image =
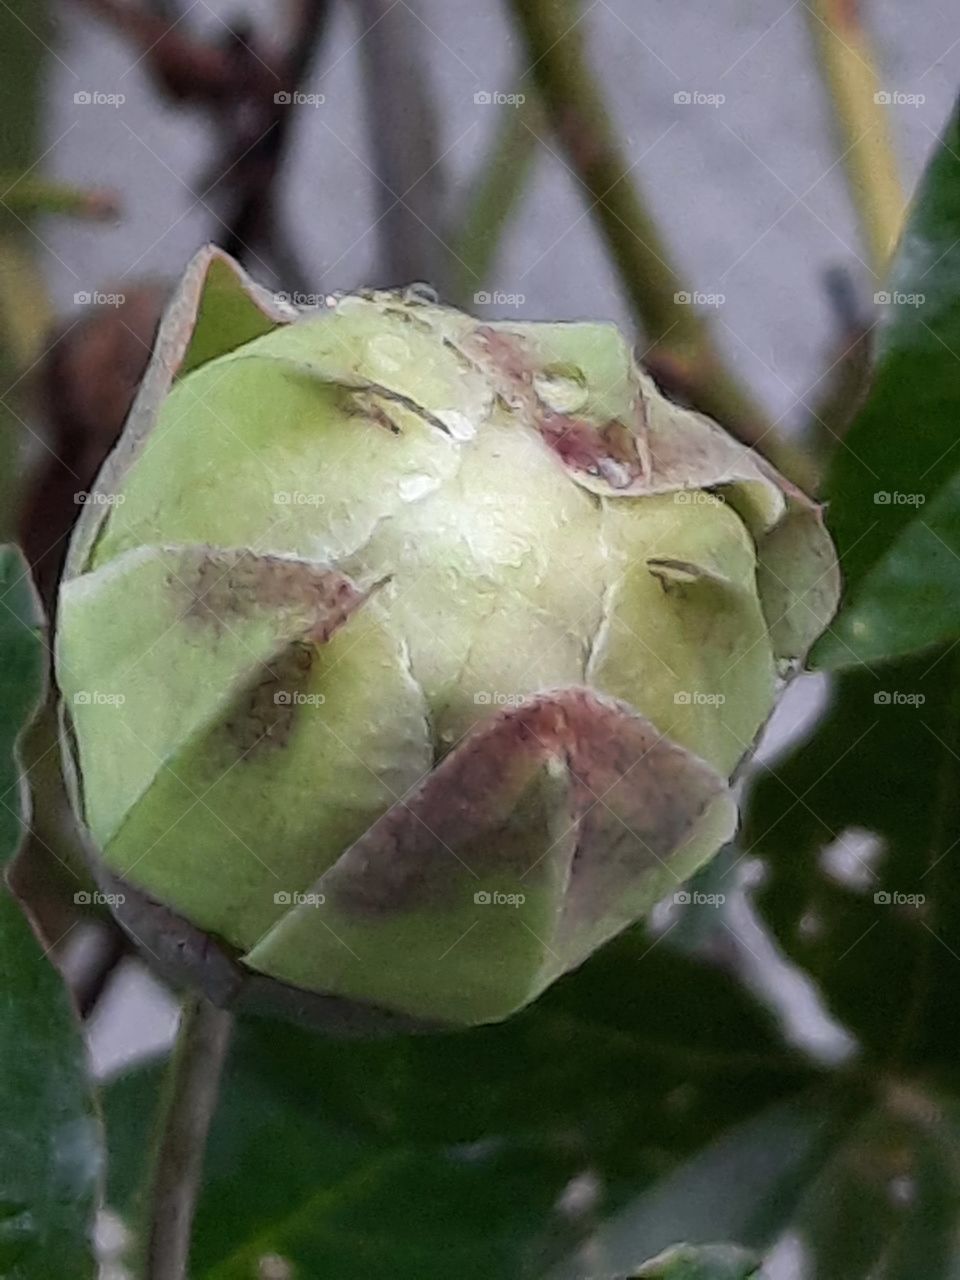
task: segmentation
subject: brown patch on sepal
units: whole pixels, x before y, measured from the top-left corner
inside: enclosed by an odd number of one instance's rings
[[[651,723],[624,704],[579,686],[534,696],[523,705],[498,712],[477,725],[411,796],[399,801],[320,879],[321,888],[340,909],[363,915],[388,915],[447,900],[457,883],[504,869],[536,883],[537,869],[557,857],[567,860],[569,881],[564,917],[578,926],[609,908],[613,898],[641,874],[662,863],[689,835],[709,804],[727,789],[725,781],[704,762],[659,733]],[[557,805],[573,838],[558,840],[554,823],[530,832],[524,867],[516,866],[516,840],[505,842],[511,864],[506,868],[498,835],[506,829],[521,799],[549,770],[563,781]]]
[[[512,409],[523,410],[546,444],[571,471],[603,479],[615,490],[627,489],[644,474],[645,466],[640,444],[645,426],[645,416],[638,388],[637,419],[640,435],[620,420],[596,421],[587,416],[559,412],[546,405],[535,389],[535,376],[548,373],[549,368],[540,364],[522,337],[480,325],[473,333],[485,370],[494,376],[500,400]]]
[[[230,620],[245,617],[262,610],[293,611],[310,619],[309,634],[316,643],[323,643],[363,603],[367,594],[343,574],[326,566],[272,555],[259,555],[250,551],[227,551],[200,549],[185,553],[182,562],[168,580],[170,587],[188,596],[182,616],[221,629],[229,626]]]
[[[583,419],[541,409],[536,416],[536,424],[544,440],[567,467],[604,478],[614,489],[627,489],[643,471],[635,435],[619,421],[614,420],[600,426]]]
[[[265,750],[284,748],[288,743],[298,716],[303,708],[303,696],[308,685],[316,654],[316,646],[296,640],[264,666],[245,691],[236,701],[223,727],[231,746],[244,758],[256,757]]]

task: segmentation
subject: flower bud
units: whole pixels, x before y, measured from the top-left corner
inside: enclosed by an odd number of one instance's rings
[[[120,920],[167,966],[183,967],[216,998],[352,1013],[369,1009],[426,1023],[469,1024],[505,1018],[674,891],[732,835],[736,815],[728,781],[770,714],[778,688],[832,615],[837,593],[836,561],[816,506],[712,422],[669,403],[638,367],[618,330],[609,324],[481,323],[418,292],[353,294],[301,313],[259,291],[217,250],[198,256],[169,312],[128,426],[81,515],[60,596],[57,667],[75,798],[102,879],[126,890]]]

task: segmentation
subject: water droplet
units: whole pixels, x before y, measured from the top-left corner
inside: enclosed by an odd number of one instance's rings
[[[413,303],[423,303],[434,305],[439,304],[439,294],[433,286],[425,282],[415,282],[403,289],[403,297],[406,302]]]
[[[469,417],[461,411],[456,409],[442,409],[437,411],[434,416],[438,419],[454,438],[463,441],[471,439],[476,435],[476,427]]]
[[[577,366],[551,366],[534,375],[533,384],[536,395],[546,406],[555,412],[563,414],[576,413],[585,407],[589,398],[589,391],[585,374]]]
[[[401,370],[410,359],[409,345],[401,338],[390,334],[382,334],[368,340],[365,345],[365,353],[372,371],[381,374],[392,374]]]
[[[401,477],[398,483],[398,488],[401,499],[406,502],[413,502],[436,490],[441,485],[438,477],[424,473],[412,473]]]

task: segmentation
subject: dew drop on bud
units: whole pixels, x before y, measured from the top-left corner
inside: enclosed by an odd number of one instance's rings
[[[424,473],[411,473],[401,477],[398,483],[398,489],[401,499],[406,502],[413,502],[436,490],[440,484],[440,478]]]
[[[458,440],[464,441],[472,439],[476,433],[475,423],[465,414],[458,409],[440,409],[435,412],[434,416],[447,430],[451,436]]]
[[[589,395],[586,378],[582,370],[573,366],[565,366],[561,368],[548,368],[534,375],[533,382],[534,391],[541,402],[554,412],[561,414],[575,413],[584,408],[588,401]]]
[[[402,295],[404,300],[409,303],[423,303],[434,305],[439,304],[439,295],[436,289],[426,282],[415,282],[405,288]]]
[[[410,358],[409,347],[403,339],[395,335],[387,334],[380,334],[368,340],[365,345],[365,353],[372,371],[381,374],[393,374],[402,370]]]

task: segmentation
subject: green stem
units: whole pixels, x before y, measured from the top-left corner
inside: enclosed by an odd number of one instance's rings
[[[669,371],[669,380],[697,408],[720,421],[747,444],[755,445],[789,472],[798,470],[790,448],[772,434],[760,408],[723,362],[698,311],[677,297],[688,292],[670,260],[670,253],[638,186],[627,176],[629,168],[610,117],[582,50],[582,34],[572,0],[507,0],[515,23],[523,38],[533,78],[567,162],[585,189],[594,216],[633,310],[652,347],[646,358],[656,374],[660,365]]]
[[[543,117],[542,109],[535,95],[527,94],[515,108],[505,107],[500,111],[502,121],[488,156],[483,163],[470,192],[461,220],[462,229],[455,243],[459,269],[454,288],[455,301],[466,307],[471,306],[476,292],[488,283],[505,229],[518,206],[533,166],[538,148],[538,135]]]
[[[875,60],[870,39],[860,20],[859,0],[811,0],[805,7],[822,76],[831,97],[840,137],[847,180],[875,277],[881,280],[900,234],[907,200],[902,187],[884,105]]]
[[[144,1270],[144,1280],[186,1280],[193,1219],[199,1190],[207,1136],[217,1104],[220,1080],[228,1052],[233,1016],[197,996],[184,1004],[176,1048],[166,1076],[149,1197],[149,1223]]]

